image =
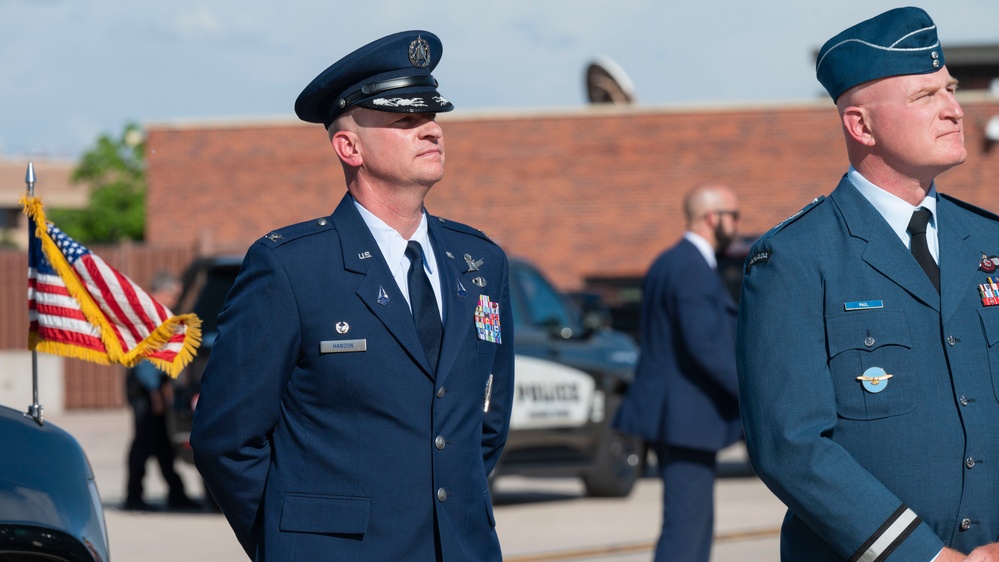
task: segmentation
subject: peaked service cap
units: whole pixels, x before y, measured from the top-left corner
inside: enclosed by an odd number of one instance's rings
[[[937,27],[925,10],[913,7],[904,7],[890,10],[846,29],[826,42],[817,55],[816,76],[835,102],[842,93],[859,84],[886,77],[915,74],[929,74],[937,71],[945,65],[944,54],[937,36]]]
[[[427,31],[413,30],[393,34],[374,41],[345,56],[322,72],[306,86],[295,102],[295,113],[304,121],[323,124],[327,127],[346,110],[355,105],[378,111],[406,113],[433,113],[450,111],[455,107],[437,91],[437,82],[431,74],[441,58],[442,44],[437,36]]]

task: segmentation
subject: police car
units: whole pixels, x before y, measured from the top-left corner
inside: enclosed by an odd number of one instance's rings
[[[591,496],[619,497],[628,495],[643,468],[644,446],[640,439],[614,432],[609,424],[632,377],[639,350],[631,336],[607,328],[583,327],[579,310],[557,291],[531,263],[522,260],[510,259],[510,275],[515,333],[515,367],[516,385],[508,443],[492,477],[513,474],[544,476],[580,476]],[[176,310],[196,313],[202,320],[203,341],[197,357],[175,380],[175,406],[169,423],[179,458],[194,462],[188,440],[192,417],[200,388],[200,378],[217,332],[216,318],[240,268],[241,257],[221,257],[196,260],[184,275],[184,289]]]

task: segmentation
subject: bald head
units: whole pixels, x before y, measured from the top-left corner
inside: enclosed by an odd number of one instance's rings
[[[737,234],[737,227],[739,216],[738,198],[732,190],[726,186],[718,184],[706,184],[695,187],[687,194],[684,200],[684,211],[688,230],[704,238],[719,252],[726,247],[733,241]]]
[[[708,213],[720,210],[737,210],[737,198],[733,191],[726,186],[718,184],[706,184],[695,187],[687,194],[684,200],[684,211],[688,229],[692,227],[694,223]]]

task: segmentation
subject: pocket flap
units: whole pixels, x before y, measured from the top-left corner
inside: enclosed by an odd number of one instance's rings
[[[366,532],[370,511],[370,499],[361,497],[308,495],[291,493],[284,500],[280,522],[280,531],[317,533],[362,535]]]
[[[905,317],[899,312],[887,310],[866,310],[839,314],[826,319],[827,338],[830,358],[844,351],[853,349],[871,351],[887,345],[895,345],[910,348],[911,344]]]

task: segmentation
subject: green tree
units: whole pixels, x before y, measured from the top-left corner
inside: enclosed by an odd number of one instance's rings
[[[88,207],[81,209],[51,209],[47,214],[49,219],[74,238],[83,243],[112,243],[127,240],[143,241],[145,225],[145,197],[146,191],[144,134],[136,123],[127,123],[120,137],[113,138],[106,134],[101,135],[94,146],[85,153],[72,176],[72,182],[89,184],[90,190]]]

